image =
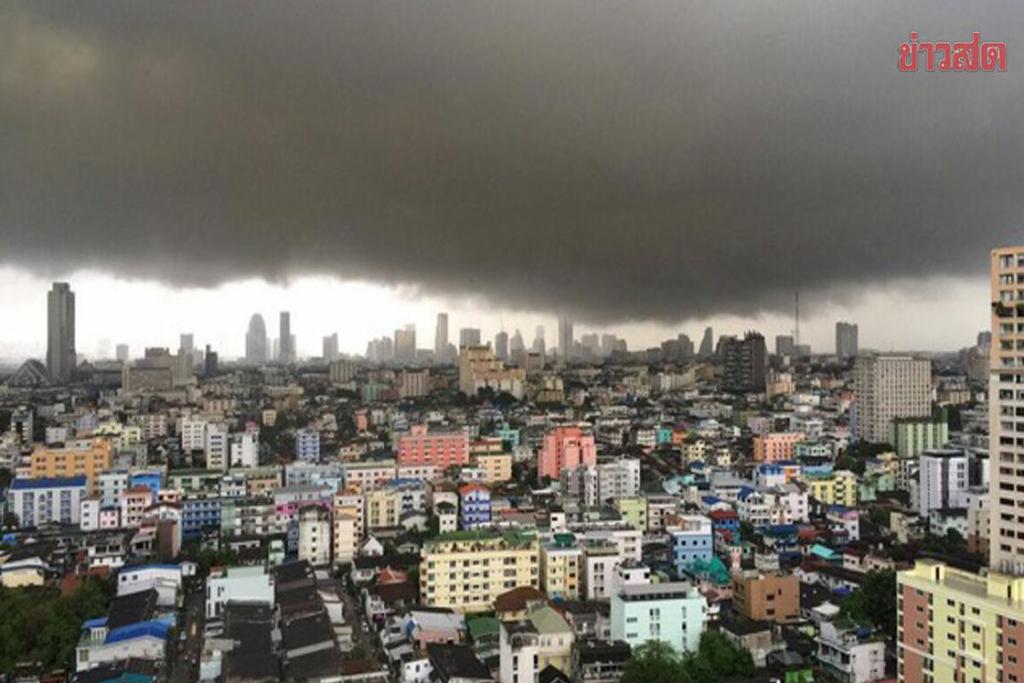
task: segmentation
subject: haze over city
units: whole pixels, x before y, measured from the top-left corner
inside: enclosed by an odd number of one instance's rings
[[[0,3],[0,683],[1024,683],[1024,68],[1024,3],[1019,0],[289,0],[10,0]]]

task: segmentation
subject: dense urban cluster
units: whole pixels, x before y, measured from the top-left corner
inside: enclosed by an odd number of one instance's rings
[[[652,349],[631,350],[615,335],[575,335],[570,321],[562,320],[552,349],[539,328],[528,346],[518,330],[483,344],[480,329],[462,329],[451,344],[446,314],[439,314],[432,348],[421,348],[413,326],[372,341],[360,358],[339,354],[337,335],[325,337],[320,358],[300,358],[288,313],[281,313],[275,339],[255,314],[245,335],[245,357],[229,361],[182,334],[178,349],[148,348],[134,357],[121,345],[114,359],[83,359],[75,351],[75,295],[68,283],[56,283],[49,295],[48,357],[8,370],[0,390],[0,461],[4,507],[0,554],[0,672],[12,680],[146,681],[322,681],[420,683],[618,683],[745,680],[938,683],[1024,683],[1024,367],[1024,249],[992,252],[992,329],[957,354],[879,353],[858,348],[858,326],[839,321],[834,351],[811,349],[794,333],[768,341],[758,332],[719,337],[708,327],[698,345],[682,334]]]

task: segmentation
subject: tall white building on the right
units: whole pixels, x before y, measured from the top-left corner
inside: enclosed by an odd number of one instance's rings
[[[854,365],[855,423],[855,436],[859,439],[879,443],[888,441],[890,425],[895,418],[924,417],[931,415],[931,366],[929,360],[906,355],[891,355],[867,354],[858,356]]]
[[[993,571],[1024,576],[1024,246],[993,249],[991,255],[992,342],[990,356],[989,407],[990,433],[990,567]]]

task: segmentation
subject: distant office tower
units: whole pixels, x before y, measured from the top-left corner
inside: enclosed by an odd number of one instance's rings
[[[694,350],[694,345],[687,335],[683,334],[679,334],[676,339],[670,339],[661,343],[661,353],[663,360],[677,362],[689,360],[693,356]]]
[[[495,337],[495,355],[499,360],[506,361],[509,359],[509,337],[507,333],[503,331],[499,331]]]
[[[203,365],[204,371],[204,376],[208,377],[216,375],[218,371],[218,364],[219,360],[218,353],[212,350],[210,345],[206,345],[205,349]]]
[[[254,364],[266,363],[269,360],[267,335],[264,320],[260,314],[256,313],[250,319],[245,341],[245,359],[247,363]]]
[[[279,355],[278,360],[282,363],[290,363],[295,361],[296,357],[294,345],[294,338],[291,332],[290,323],[290,312],[282,311],[279,316],[279,335],[278,339]]]
[[[712,327],[709,326],[705,329],[699,349],[699,353],[700,357],[705,359],[711,357],[714,352],[714,336]]]
[[[991,346],[992,338],[992,332],[988,331],[980,331],[977,336],[977,346],[982,347],[986,347]]]
[[[571,360],[574,356],[574,342],[573,323],[566,318],[560,318],[558,322],[558,352],[560,359],[564,362]]]
[[[785,356],[793,356],[795,348],[793,335],[777,335],[775,339],[775,351],[776,355]]]
[[[857,356],[858,352],[858,325],[841,321],[836,323],[835,333],[836,337],[836,354],[838,358],[845,359]]]
[[[460,328],[459,342],[460,348],[471,346],[481,346],[481,334],[479,328]]]
[[[884,355],[871,354],[858,356],[853,369],[854,387],[854,407],[855,437],[877,443],[886,442],[889,437],[890,424],[894,418],[925,417],[931,415],[931,370],[930,361],[905,355]]]
[[[392,337],[385,336],[369,341],[367,348],[367,359],[373,362],[388,362],[394,359],[394,347]]]
[[[449,339],[448,329],[449,325],[447,312],[438,313],[435,331],[434,350],[435,362],[447,362]]]
[[[532,351],[543,355],[546,353],[545,334],[544,327],[540,325],[536,327],[535,336],[532,346]]]
[[[56,382],[69,382],[73,377],[76,364],[75,327],[75,296],[68,283],[56,282],[48,294],[48,330],[47,369],[52,380]]]
[[[722,385],[723,390],[734,393],[764,393],[766,386],[767,354],[764,336],[756,332],[748,332],[742,340],[732,337],[722,337],[719,342],[724,367]]]
[[[394,332],[394,360],[401,362],[410,362],[415,360],[416,354],[416,337],[415,324],[408,324]]]
[[[1024,319],[1024,247],[994,249],[991,254],[991,358],[989,392],[990,450],[990,568],[995,571],[1024,577],[1024,435],[1024,417],[1019,406],[1024,397],[1024,351],[1021,331]]]
[[[322,354],[324,359],[329,362],[334,360],[339,356],[338,345],[338,336],[336,332],[322,338]]]
[[[123,362],[128,362],[130,355],[129,346],[126,344],[116,344],[116,360]]]
[[[190,333],[185,334],[180,335],[179,353],[183,351],[192,356],[194,352],[194,335]]]
[[[514,356],[525,352],[525,345],[523,337],[519,329],[516,329],[510,340],[510,354]]]
[[[618,339],[617,339],[616,335],[606,333],[601,335],[600,343],[601,351],[601,355],[606,357],[611,355],[616,349]]]

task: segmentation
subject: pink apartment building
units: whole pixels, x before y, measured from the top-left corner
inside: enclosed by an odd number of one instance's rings
[[[547,477],[558,479],[563,471],[571,471],[580,466],[587,466],[596,464],[597,457],[595,439],[590,430],[579,426],[560,426],[550,430],[545,434],[542,448],[538,455],[538,480]]]
[[[465,431],[448,432],[430,431],[426,425],[413,425],[408,434],[397,438],[398,465],[433,465],[442,470],[448,467],[466,465],[469,461],[469,437]]]
[[[754,460],[760,462],[775,462],[781,460],[787,460],[795,458],[795,445],[804,439],[804,434],[800,432],[778,432],[755,436],[753,440],[753,449]]]

